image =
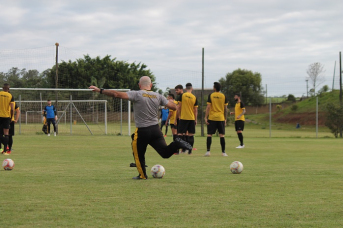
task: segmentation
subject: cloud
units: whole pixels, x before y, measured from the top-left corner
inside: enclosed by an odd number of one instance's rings
[[[93,57],[109,55],[121,60],[143,62],[154,72],[161,87],[174,87],[175,84],[196,81],[195,86],[201,81],[201,48],[205,46],[205,87],[211,87],[212,83],[229,72],[239,68],[260,72],[263,78],[263,84],[268,84],[269,94],[282,95],[289,92],[299,95],[305,92],[303,86],[308,65],[314,62],[320,62],[326,65],[327,74],[325,83],[329,83],[332,77],[334,61],[338,59],[338,53],[343,47],[341,40],[343,36],[342,24],[343,18],[341,11],[343,7],[342,1],[322,1],[316,0],[292,1],[278,1],[266,0],[262,1],[244,0],[226,1],[222,0],[208,1],[183,1],[179,0],[166,2],[156,1],[63,1],[54,2],[42,1],[11,1],[0,5],[4,12],[0,17],[4,34],[0,37],[0,41],[5,49],[25,49],[39,47],[53,46],[58,41],[62,50],[61,57],[74,59],[88,53]]]

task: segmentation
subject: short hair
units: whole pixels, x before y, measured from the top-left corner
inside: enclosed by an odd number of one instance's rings
[[[8,83],[4,83],[3,86],[4,91],[5,90],[9,90],[10,85]]]
[[[192,84],[191,83],[187,83],[186,85],[186,89],[191,89],[192,88]]]
[[[235,93],[235,96],[241,97],[240,93]]]
[[[47,102],[48,100],[48,102],[52,100],[48,99]]]
[[[214,87],[218,93],[221,89],[221,86],[219,82],[214,82]]]
[[[180,83],[179,85],[175,86],[175,89],[183,89],[183,87]]]
[[[174,97],[175,99],[174,94],[170,94],[172,93],[168,94],[168,96],[172,97],[174,100]]]

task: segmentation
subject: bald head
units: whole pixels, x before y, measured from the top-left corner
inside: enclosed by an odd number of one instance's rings
[[[150,90],[152,86],[151,80],[150,77],[146,76],[142,76],[144,77],[141,77],[139,83],[140,89],[146,89]]]

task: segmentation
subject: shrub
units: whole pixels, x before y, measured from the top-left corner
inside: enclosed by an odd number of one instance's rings
[[[298,105],[295,104],[291,106],[291,110],[294,112],[296,112],[298,109]]]

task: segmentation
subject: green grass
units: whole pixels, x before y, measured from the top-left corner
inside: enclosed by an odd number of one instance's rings
[[[244,132],[246,148],[242,150],[233,149],[238,145],[236,137],[227,137],[227,152],[230,157],[222,157],[220,153],[219,138],[213,137],[212,157],[203,157],[206,138],[195,137],[195,145],[198,149],[192,156],[184,155],[174,156],[165,160],[149,147],[146,156],[147,165],[161,164],[167,169],[164,179],[131,180],[137,173],[136,168],[128,168],[132,159],[129,136],[70,136],[48,137],[41,135],[27,136],[15,136],[14,150],[11,156],[16,165],[13,171],[0,171],[1,187],[0,208],[1,212],[0,221],[1,227],[229,227],[342,227],[343,223],[341,203],[343,199],[343,172],[340,139],[278,138],[254,138],[249,136],[264,130],[252,129]],[[244,172],[239,175],[230,174],[229,164],[236,159],[244,163]]]

